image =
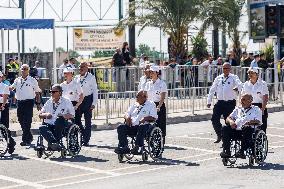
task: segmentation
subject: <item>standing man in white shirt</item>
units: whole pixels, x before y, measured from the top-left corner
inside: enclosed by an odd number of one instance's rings
[[[3,78],[4,76],[2,72],[0,70],[0,119],[0,124],[3,124],[8,130],[8,136],[5,136],[9,138],[8,149],[8,153],[11,154],[14,152],[16,143],[12,137],[9,128],[9,108],[8,97],[10,93],[9,88],[9,86],[3,83]]]
[[[146,134],[147,130],[152,126],[148,123],[155,121],[158,117],[156,107],[154,103],[148,100],[147,99],[147,93],[144,91],[139,91],[137,94],[136,99],[136,103],[130,106],[127,111],[124,117],[125,121],[125,124],[119,125],[117,129],[119,144],[118,143],[118,148],[115,149],[115,153],[120,154],[126,154],[130,152],[128,145],[127,135],[136,135],[135,147],[131,150],[133,154],[138,154],[139,152],[139,148],[141,148],[144,144],[144,138]]]
[[[267,106],[269,93],[267,83],[260,78],[259,75],[259,71],[258,67],[251,67],[248,71],[249,79],[250,80],[245,82],[242,90],[242,94],[248,93],[246,94],[251,94],[253,98],[252,104],[259,107],[262,111],[262,120],[263,126],[262,124],[261,129],[266,133],[267,126],[267,122],[268,114],[266,106]]]
[[[38,85],[38,84],[37,80],[30,76],[29,75],[30,66],[24,63],[21,67],[22,76],[19,77],[15,79],[14,83],[10,86],[10,90],[16,90],[16,98],[18,103],[17,112],[17,116],[23,132],[22,138],[22,142],[19,144],[22,146],[26,146],[30,145],[33,140],[33,138],[32,134],[30,130],[32,121],[34,102],[37,106],[37,109],[40,110],[40,93],[41,91]]]
[[[251,126],[261,124],[262,117],[262,113],[259,107],[252,105],[253,98],[252,95],[248,94],[243,94],[241,100],[242,107],[236,107],[226,120],[227,126],[223,127],[223,152],[219,155],[223,158],[227,158],[231,157],[230,147],[230,143],[231,139],[236,138],[241,138],[242,143],[240,151],[236,153],[236,157],[239,158],[245,159],[245,155],[244,152],[249,146],[254,128]]]
[[[96,78],[92,74],[88,72],[88,63],[84,62],[80,64],[79,68],[79,72],[80,74],[76,76],[74,80],[81,86],[83,93],[84,98],[82,102],[79,106],[77,110],[77,112],[75,116],[75,122],[79,125],[82,130],[82,131],[83,138],[82,145],[87,146],[89,145],[89,141],[91,137],[91,127],[92,111],[95,107],[97,103],[98,99],[98,92]],[[83,114],[84,114],[85,124],[84,128],[81,120]]]
[[[48,143],[48,147],[52,149],[52,150],[56,150],[60,149],[60,145],[59,143],[62,137],[62,133],[65,126],[67,126],[67,120],[70,119],[74,118],[75,114],[75,111],[73,106],[70,100],[63,97],[62,96],[62,87],[58,84],[56,84],[52,86],[51,93],[52,97],[45,103],[40,112],[39,117],[44,120],[43,127],[42,125],[39,129],[41,134],[45,139]]]
[[[218,143],[221,141],[222,129],[222,125],[220,121],[221,115],[223,115],[223,117],[226,121],[227,116],[233,111],[236,105],[237,91],[241,91],[242,87],[242,83],[239,79],[237,75],[231,74],[231,65],[228,63],[224,63],[223,66],[223,74],[220,75],[216,77],[210,89],[207,100],[207,107],[210,108],[211,106],[213,97],[216,92],[217,94],[217,103],[214,105],[212,118],[211,119],[213,127],[217,136],[217,140],[213,143]]]

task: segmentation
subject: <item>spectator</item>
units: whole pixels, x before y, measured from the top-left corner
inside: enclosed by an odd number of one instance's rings
[[[250,67],[250,65],[254,58],[253,57],[253,53],[249,53],[249,56],[245,57],[243,54],[243,60],[241,66],[244,67]]]
[[[126,42],[123,43],[122,52],[123,60],[126,65],[131,65],[131,57],[129,51],[128,43]]]
[[[255,68],[253,67],[258,67],[258,63],[260,59],[260,54],[256,54],[255,56],[254,54],[254,60],[251,62],[250,67]]]
[[[113,56],[112,60],[112,64],[114,67],[118,67],[123,66],[125,65],[123,60],[123,56],[120,49],[118,48],[117,48]]]
[[[238,66],[237,61],[236,62],[234,54],[232,51],[228,53],[226,62],[229,62],[231,66]]]
[[[73,57],[69,59],[69,64],[72,69],[76,69],[76,66],[77,60]]]
[[[269,65],[265,57],[265,55],[266,54],[262,53],[260,55],[260,60],[258,62],[258,67],[263,68],[265,71],[269,66]]]

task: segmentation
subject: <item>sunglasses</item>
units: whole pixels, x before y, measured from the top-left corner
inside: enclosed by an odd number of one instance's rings
[[[222,68],[225,69],[231,69],[229,68]]]
[[[28,68],[23,68],[20,70],[28,70]]]
[[[58,91],[50,91],[50,93],[55,94],[56,92],[60,92]]]

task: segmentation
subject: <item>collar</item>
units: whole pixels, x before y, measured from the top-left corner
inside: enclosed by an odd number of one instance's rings
[[[152,79],[151,81],[154,85],[156,82],[157,84],[160,80],[160,78],[158,78],[155,82],[155,83],[154,82]]]
[[[58,101],[57,104],[60,104],[62,101],[62,96],[61,96]],[[55,103],[53,100],[52,98],[52,103]]]
[[[83,75],[84,76],[80,75],[80,78],[85,77],[88,75],[88,71]]]

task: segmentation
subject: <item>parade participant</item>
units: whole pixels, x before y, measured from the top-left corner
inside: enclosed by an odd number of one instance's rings
[[[158,77],[160,69],[158,66],[151,66],[150,69],[150,78],[151,80],[147,82],[145,87],[145,91],[147,91],[148,99],[148,100],[153,101],[156,105],[157,110],[158,114],[158,118],[156,122],[158,127],[162,130],[163,138],[165,139],[163,140],[165,143],[166,129],[166,109],[164,101],[166,96],[167,91],[167,87],[165,82]]]
[[[237,157],[245,159],[245,155],[244,152],[249,146],[253,131],[254,131],[253,125],[257,125],[261,124],[262,114],[260,109],[256,106],[252,105],[253,98],[252,95],[248,94],[244,94],[241,99],[241,103],[242,107],[236,107],[231,114],[227,117],[226,122],[228,125],[224,127],[223,128],[223,152],[219,155],[223,158],[229,158],[231,155],[230,149],[231,139],[237,138],[241,138],[241,147],[240,151],[236,153],[236,157]]]
[[[43,124],[40,128],[39,127],[40,133],[45,139],[48,143],[48,147],[53,150],[57,150],[60,149],[60,140],[61,140],[64,127],[68,125],[67,120],[70,119],[74,118],[75,113],[74,108],[70,100],[63,97],[62,96],[62,87],[58,84],[54,84],[50,92],[52,97],[45,103],[40,112],[39,117],[44,120]]]
[[[79,72],[80,74],[76,76],[74,80],[80,85],[83,91],[83,95],[84,97],[82,102],[79,106],[77,110],[77,112],[75,116],[75,122],[78,123],[82,130],[83,140],[83,141],[82,145],[87,146],[89,145],[89,141],[91,136],[91,127],[92,111],[95,107],[97,103],[98,99],[98,92],[96,78],[92,74],[88,72],[88,63],[84,62],[80,64],[79,68]],[[83,128],[81,120],[83,113],[84,114],[85,124]]]
[[[155,104],[147,99],[147,93],[144,91],[139,91],[136,96],[136,103],[130,106],[124,117],[125,121],[125,124],[119,125],[117,129],[119,144],[118,143],[118,148],[115,149],[115,153],[120,154],[130,153],[130,150],[128,146],[127,136],[130,135],[136,135],[135,146],[132,150],[131,153],[136,154],[140,153],[139,152],[139,148],[141,148],[144,144],[144,138],[151,125],[148,123],[155,121],[157,118],[157,112]]]
[[[259,75],[259,71],[260,71],[257,67],[253,67],[248,70],[249,79],[250,80],[245,82],[242,90],[242,94],[248,93],[246,94],[251,94],[253,98],[252,104],[259,107],[262,111],[263,112],[262,116],[262,120],[263,126],[262,124],[261,129],[265,132],[266,132],[267,126],[267,122],[268,114],[266,106],[267,106],[268,99],[268,95],[269,93],[267,83],[260,78]]]
[[[9,139],[8,149],[8,153],[11,154],[14,152],[16,143],[12,137],[9,128],[9,108],[8,97],[10,93],[9,88],[9,86],[3,83],[3,78],[4,76],[2,72],[0,70],[0,124],[3,124],[8,130],[8,136],[7,136]]]
[[[32,121],[34,104],[35,102],[37,106],[37,109],[40,110],[40,93],[41,91],[38,85],[38,84],[37,80],[30,76],[29,75],[30,68],[28,64],[23,64],[21,67],[22,76],[19,77],[15,79],[14,83],[10,86],[10,90],[16,90],[16,98],[18,103],[17,112],[17,116],[23,132],[22,138],[22,142],[19,144],[22,146],[26,146],[30,145],[33,140],[33,138],[32,134],[30,130]],[[34,103],[34,98],[36,100]]]
[[[217,103],[214,105],[212,117],[211,119],[213,127],[217,136],[217,140],[213,143],[219,143],[221,140],[221,133],[222,125],[220,122],[221,115],[223,115],[223,117],[226,121],[227,116],[233,111],[236,105],[237,91],[241,91],[242,87],[242,83],[239,79],[237,75],[231,74],[231,67],[230,63],[224,63],[223,66],[223,74],[220,75],[216,77],[210,89],[207,100],[207,107],[210,108],[211,106],[213,97],[216,92],[217,94]]]

